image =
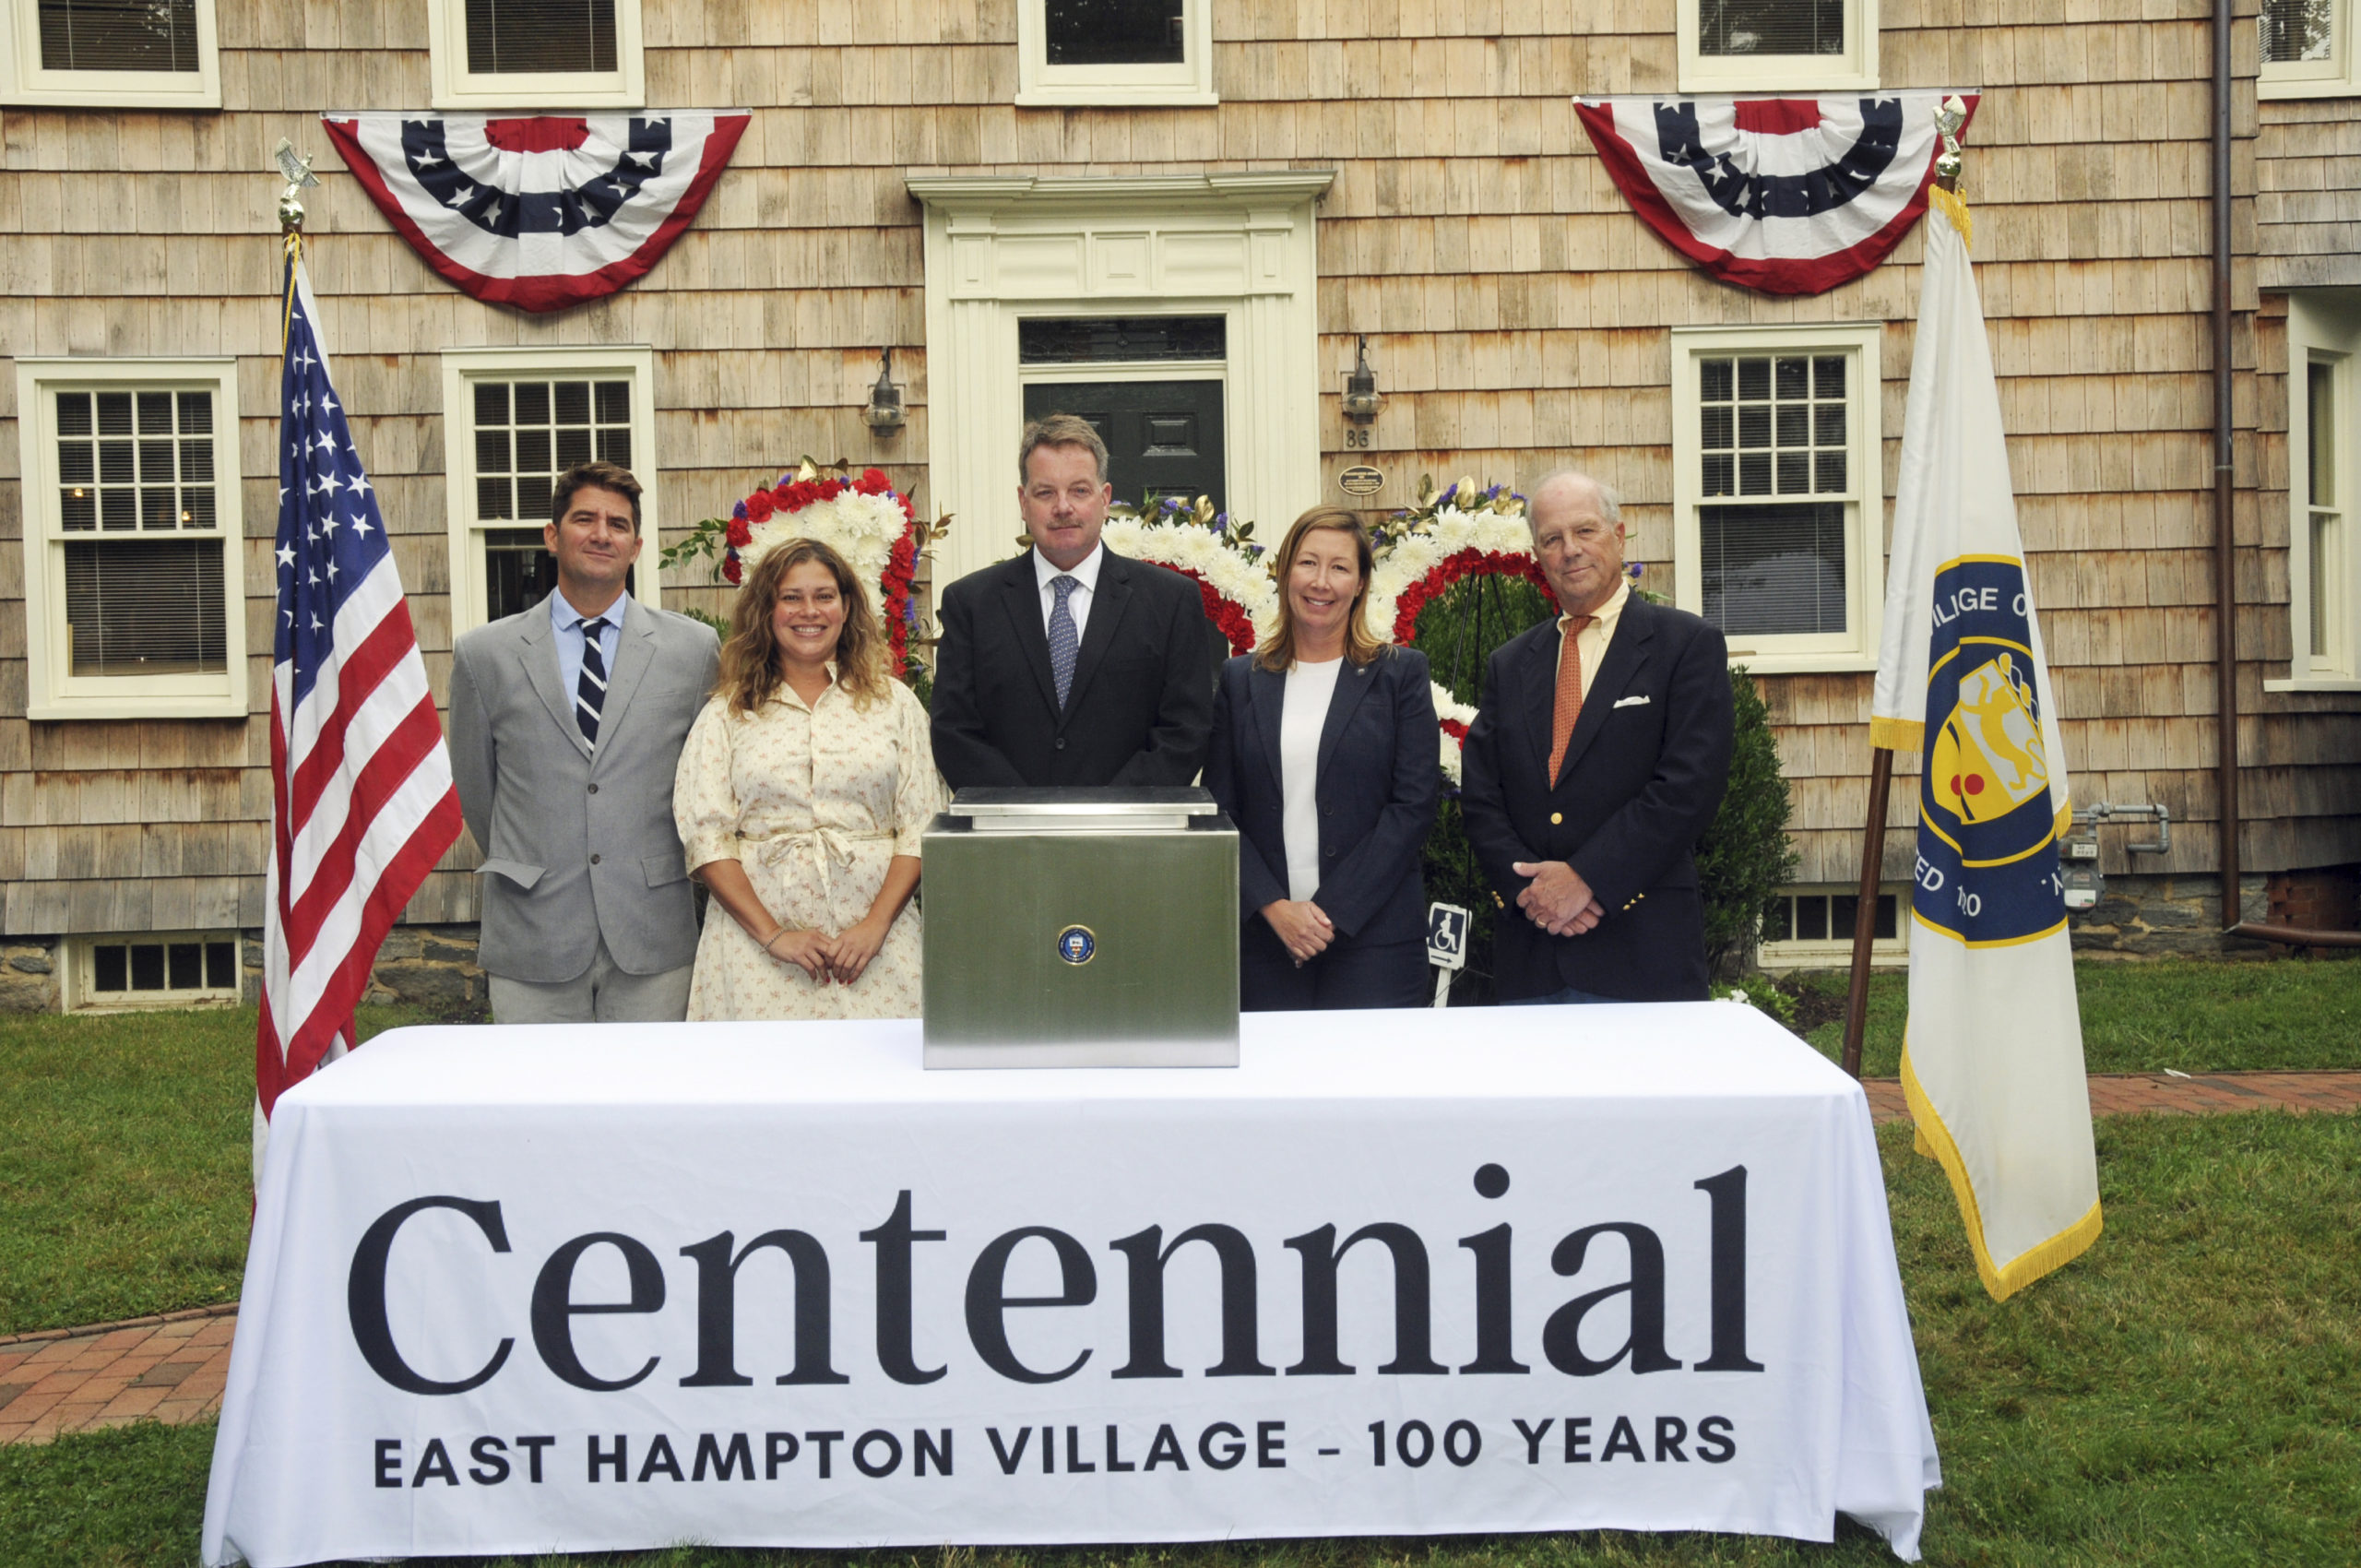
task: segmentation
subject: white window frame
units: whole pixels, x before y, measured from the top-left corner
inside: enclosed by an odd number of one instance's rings
[[[1227,499],[1230,514],[1273,530],[1322,498],[1323,375],[1320,361],[1314,204],[1335,175],[1323,170],[1139,177],[921,176],[906,182],[923,205],[930,412],[929,489],[931,508],[967,519],[943,540],[933,570],[935,590],[1015,551],[1015,455],[1024,425],[1021,381],[1118,379],[1106,365],[1021,366],[1018,326],[1022,317],[1224,314]],[[1211,368],[1203,362],[1154,366],[1156,379],[1201,377]]]
[[[654,462],[654,359],[651,346],[637,345],[586,348],[496,348],[445,350],[442,356],[452,639],[487,623],[482,535],[489,529],[538,527],[548,519],[476,519],[473,386],[478,382],[538,377],[630,379],[633,388],[631,470],[643,487],[640,507],[642,551],[636,564],[635,598],[653,608],[661,608],[658,559],[660,519],[659,490]]]
[[[0,104],[119,109],[219,109],[221,103],[215,0],[196,0],[195,13],[198,63],[194,72],[53,70],[42,65],[38,0],[0,0]]]
[[[1847,360],[1848,491],[1842,496],[1814,495],[1813,500],[1840,501],[1846,506],[1847,633],[1802,636],[1729,635],[1729,658],[1758,674],[1856,671],[1877,668],[1884,588],[1884,509],[1881,432],[1881,326],[1876,322],[1794,326],[1674,328],[1671,333],[1672,359],[1675,602],[1691,612],[1703,612],[1702,538],[1697,509],[1732,499],[1703,495],[1697,362],[1701,358],[1731,354],[1844,353]]]
[[[2355,459],[2361,459],[2361,410],[2356,410],[2356,394],[2361,394],[2361,290],[2291,293],[2287,317],[2287,502],[2290,659],[2288,677],[2264,681],[2269,692],[2361,692],[2361,657],[2355,649],[2356,613],[2361,612],[2361,570],[2356,570],[2355,541]],[[2344,537],[2339,561],[2323,564],[2314,559],[2308,482],[2311,427],[2308,367],[2315,362],[2334,366],[2341,447],[2334,466]],[[2314,578],[2325,566],[2335,579],[2323,585],[2325,601],[2339,608],[2323,656],[2310,653]]]
[[[243,718],[248,713],[246,556],[239,467],[236,360],[228,357],[125,359],[30,357],[16,361],[23,525],[28,718],[33,720]],[[208,391],[214,398],[216,529],[212,535],[176,530],[171,538],[217,537],[222,541],[226,669],[218,672],[147,675],[73,675],[64,609],[65,545],[87,536],[65,532],[56,508],[59,481],[53,393],[73,390],[114,391],[129,387]]]
[[[1683,92],[1729,92],[1756,89],[1784,92],[1879,88],[1879,0],[1846,0],[1846,48],[1838,55],[1704,56],[1702,53],[1701,6],[1708,0],[1676,0],[1679,89]]]
[[[126,1012],[167,1009],[231,1007],[240,1004],[244,982],[246,951],[244,939],[238,930],[211,930],[98,933],[71,936],[63,944],[62,1012]],[[189,989],[101,993],[96,988],[94,950],[99,946],[219,943],[225,941],[232,945],[233,982],[227,990],[205,986]]]
[[[644,39],[640,0],[615,0],[616,70],[610,72],[526,73],[475,73],[467,68],[466,0],[428,0],[431,106],[445,110],[522,108],[597,109],[645,106]]]
[[[1046,0],[1017,0],[1019,80],[1014,104],[1019,107],[1099,106],[1211,107],[1219,102],[1213,82],[1212,12],[1215,0],[1183,0],[1183,61],[1177,65],[1052,65],[1048,63]]]
[[[1849,928],[1839,933],[1833,923],[1827,939],[1758,940],[1756,960],[1759,968],[1772,971],[1821,970],[1850,967],[1854,934]],[[1907,967],[1909,930],[1912,924],[1911,886],[1904,885],[1880,885],[1878,896],[1896,898],[1896,936],[1872,939],[1871,968],[1880,969]],[[1857,896],[1858,883],[1840,885],[1792,885],[1777,889],[1780,897],[1834,897]]]
[[[2355,80],[2352,30],[2355,21],[2354,0],[2332,0],[2331,58],[2324,61],[2258,64],[2257,96],[2260,101],[2352,96],[2361,92],[2361,83]],[[2254,22],[2259,61],[2260,18],[2258,14]]]

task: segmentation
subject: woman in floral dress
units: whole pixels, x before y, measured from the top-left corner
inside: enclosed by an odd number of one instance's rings
[[[908,907],[919,880],[920,833],[943,802],[924,708],[885,669],[885,640],[862,586],[838,553],[821,541],[798,538],[775,546],[753,565],[739,593],[716,693],[694,725],[680,759],[674,794],[676,823],[690,862],[718,905],[705,922],[687,1009],[690,1019],[917,1017],[920,1004],[920,912]]]

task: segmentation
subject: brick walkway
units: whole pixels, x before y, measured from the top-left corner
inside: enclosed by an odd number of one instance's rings
[[[150,1418],[169,1423],[196,1422],[218,1413],[225,1385],[236,1307],[230,1303],[191,1312],[0,1339],[0,1444],[45,1442],[62,1432],[118,1426]],[[2090,1099],[2095,1114],[2197,1114],[2275,1109],[2294,1112],[2361,1111],[2361,1072],[2286,1072],[2188,1075],[2162,1073],[2091,1075]],[[1874,1118],[1882,1123],[1908,1119],[1899,1080],[1872,1078],[1865,1082]]]

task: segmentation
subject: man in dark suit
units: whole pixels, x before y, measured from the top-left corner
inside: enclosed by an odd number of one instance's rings
[[[1014,560],[964,577],[944,589],[932,712],[934,761],[951,786],[1188,785],[1203,765],[1212,720],[1211,633],[1196,585],[1176,573],[1108,552],[1099,539],[1113,490],[1107,481],[1107,448],[1094,429],[1081,418],[1055,415],[1027,426],[1020,451],[1019,506],[1035,547]]]
[[[1468,836],[1495,893],[1495,976],[1502,1002],[1701,1001],[1708,995],[1702,902],[1692,848],[1715,814],[1726,783],[1734,725],[1724,636],[1700,617],[1634,596],[1624,570],[1625,532],[1614,493],[1583,474],[1555,473],[1537,485],[1528,512],[1537,556],[1563,613],[1502,646],[1490,659],[1481,707],[1464,745],[1464,814]]]

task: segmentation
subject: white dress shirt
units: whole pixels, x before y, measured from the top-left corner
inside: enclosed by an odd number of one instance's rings
[[[1607,600],[1592,612],[1590,624],[1578,633],[1574,643],[1581,659],[1582,695],[1586,702],[1599,669],[1630,597],[1630,579],[1626,576]],[[1560,635],[1559,663],[1562,663],[1565,628],[1569,617],[1561,613],[1558,623]]]
[[[586,620],[603,617],[607,623],[599,634],[602,662],[611,678],[620,641],[621,629],[630,600],[628,593],[622,595],[598,617],[586,617],[571,604],[562,589],[553,589],[548,597],[549,611],[555,636],[553,639],[558,659],[562,692],[569,702],[574,699],[579,685],[584,656]]]
[[[1068,608],[1074,624],[1078,648],[1085,633],[1098,575],[1106,554],[1103,544],[1095,544],[1089,554],[1069,572],[1062,573],[1036,549],[1033,553],[1046,633],[1058,599],[1050,584],[1059,576],[1074,576],[1079,586],[1068,593]]]
[[[1316,795],[1318,753],[1323,731],[1345,660],[1341,657],[1311,664],[1299,660],[1287,673],[1281,712],[1280,752],[1283,806],[1283,837],[1291,900],[1308,900],[1317,890],[1321,880],[1319,809]]]

